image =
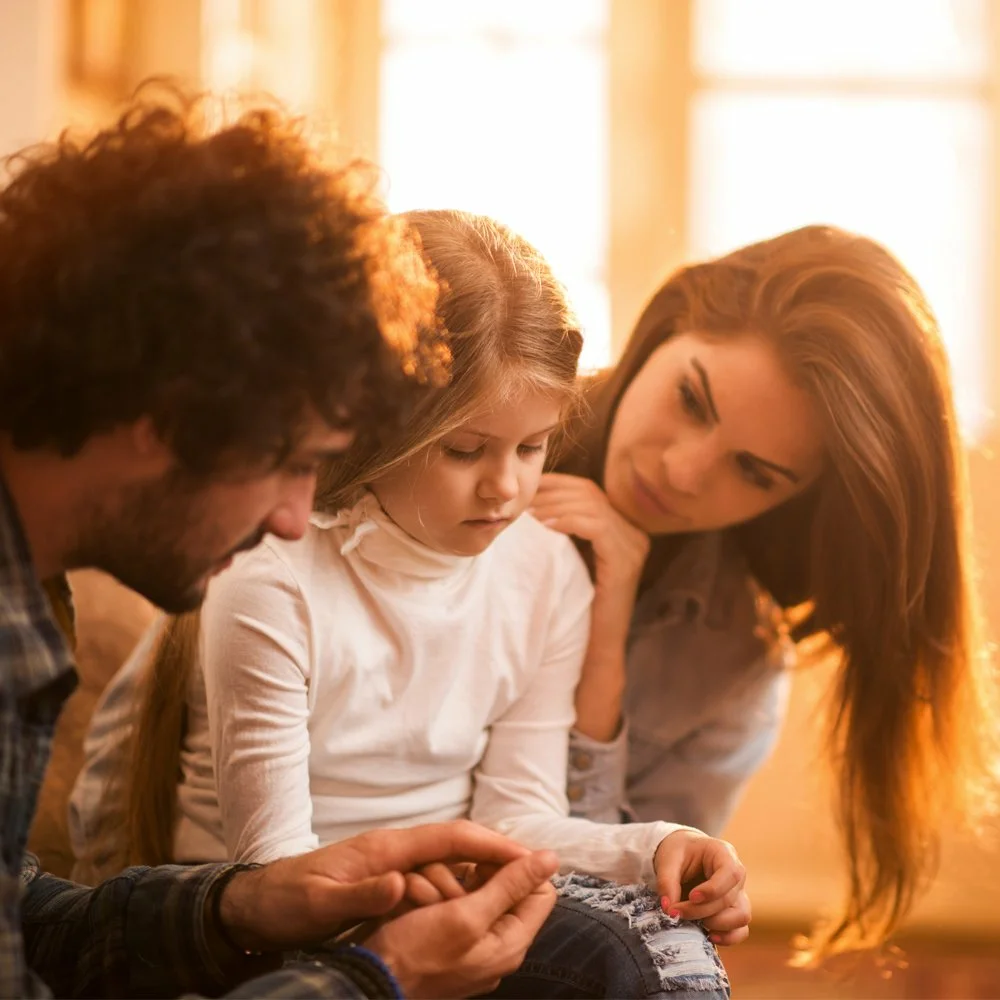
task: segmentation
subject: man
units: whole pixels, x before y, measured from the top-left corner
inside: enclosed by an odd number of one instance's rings
[[[398,419],[410,389],[402,373],[434,379],[439,355],[431,335],[435,290],[404,235],[366,191],[355,171],[331,170],[303,139],[295,124],[272,112],[249,115],[213,133],[203,126],[203,108],[172,93],[155,99],[145,95],[116,124],[85,143],[69,139],[19,156],[0,198],[0,988],[0,995],[173,995],[194,990],[217,994],[241,981],[247,996],[463,995],[483,991],[516,967],[553,905],[554,860],[467,823],[378,832],[261,868],[233,865],[132,869],[92,890],[44,875],[23,851],[59,710],[76,682],[70,652],[58,622],[68,569],[98,566],[172,613],[198,607],[211,577],[267,533],[295,539],[305,530],[319,463],[343,450],[359,427],[372,433]],[[484,862],[500,869],[477,891],[404,912],[405,875],[436,861]],[[319,943],[365,918],[388,915],[372,950],[346,947],[325,953],[321,962],[281,964],[281,953]]]

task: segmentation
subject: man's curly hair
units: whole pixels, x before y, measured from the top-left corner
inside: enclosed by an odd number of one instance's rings
[[[403,223],[391,217],[373,194],[373,171],[362,163],[333,168],[307,138],[302,122],[270,107],[249,111],[221,128],[208,125],[213,102],[185,95],[174,86],[145,85],[115,124],[83,142],[65,132],[57,142],[27,150],[6,160],[10,180],[0,193],[0,428],[19,449],[51,449],[69,458],[92,436],[148,415],[185,469],[202,475],[232,461],[280,461],[294,446],[311,408],[333,426],[375,430],[398,421],[412,383],[437,379],[448,362],[433,319],[437,289]]]

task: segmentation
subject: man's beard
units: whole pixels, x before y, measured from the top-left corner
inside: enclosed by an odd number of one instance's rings
[[[131,487],[121,496],[112,517],[105,514],[92,517],[73,559],[73,565],[94,567],[109,574],[169,614],[178,614],[197,609],[203,602],[211,572],[236,552],[255,547],[265,537],[260,528],[235,547],[220,551],[220,543],[212,537],[211,527],[206,522],[205,496],[209,483],[175,470],[159,481]]]

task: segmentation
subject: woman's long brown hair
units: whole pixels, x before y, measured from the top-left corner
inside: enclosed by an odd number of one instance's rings
[[[607,440],[620,398],[651,354],[673,334],[691,330],[723,338],[752,332],[772,339],[793,381],[809,392],[824,422],[827,463],[819,484],[805,494],[750,522],[728,529],[739,541],[754,576],[795,619],[795,638],[836,659],[838,670],[830,718],[829,751],[839,788],[839,821],[848,864],[849,892],[843,915],[815,933],[805,958],[881,943],[897,926],[936,867],[938,834],[946,815],[975,819],[991,802],[995,778],[997,717],[991,669],[981,647],[971,577],[968,529],[968,491],[944,348],[929,306],[914,280],[889,253],[873,241],[829,227],[814,225],[676,272],[656,293],[639,320],[617,366],[593,383],[590,415],[566,467],[602,482]],[[668,537],[654,540],[646,579],[657,574],[680,540]]]

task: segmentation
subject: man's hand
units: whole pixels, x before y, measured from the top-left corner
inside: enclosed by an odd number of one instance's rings
[[[670,915],[689,920],[700,920],[715,944],[739,944],[748,937],[751,914],[750,902],[745,890],[746,870],[731,844],[694,830],[678,830],[659,843],[655,857],[655,866],[663,907]],[[683,901],[682,884],[698,880]]]
[[[362,943],[380,956],[392,971],[407,997],[464,997],[492,991],[502,977],[516,970],[522,964],[526,951],[555,904],[557,894],[548,880],[557,870],[559,862],[551,852],[539,852],[504,865],[478,889],[456,896],[456,886],[438,869],[427,882],[440,882],[436,891],[445,901],[431,903],[387,921]]]
[[[435,862],[480,862],[503,865],[530,855],[528,850],[515,842],[467,820],[396,830],[377,830],[303,855],[287,858],[231,878],[220,900],[220,914],[230,939],[248,950],[271,951],[310,946],[328,939],[349,924],[390,912],[404,897],[406,873]]]

